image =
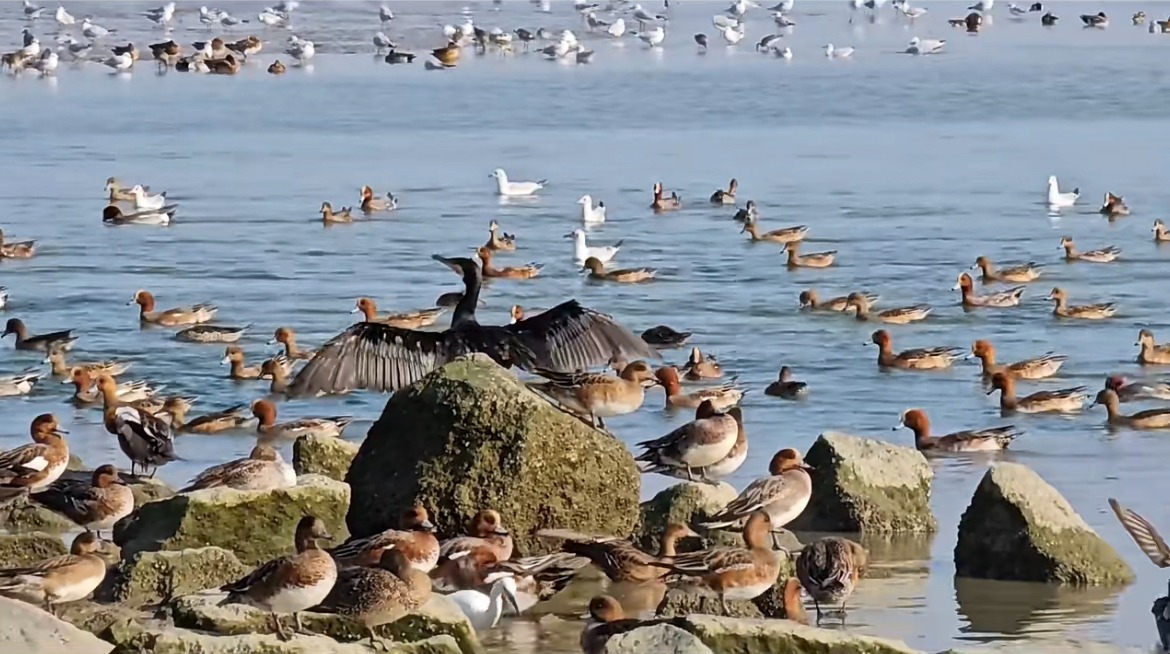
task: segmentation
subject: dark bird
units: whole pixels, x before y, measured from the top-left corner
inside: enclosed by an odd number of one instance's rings
[[[1041,19],[1042,25],[1046,26],[1050,26],[1055,25],[1059,18],[1059,17],[1054,15],[1050,12],[1046,12]]]
[[[525,51],[528,51],[529,43],[535,40],[535,35],[531,32],[523,28],[519,28],[513,31],[517,37],[524,45]]]
[[[804,588],[814,600],[818,624],[822,618],[821,604],[840,605],[841,609],[835,613],[844,618],[845,604],[868,565],[868,553],[862,545],[848,539],[837,537],[826,537],[806,545],[801,551],[795,566],[796,575]]]
[[[1030,6],[1029,11],[1032,12],[1036,12],[1043,11],[1043,5],[1039,2],[1035,2]]]
[[[458,357],[477,352],[485,354],[504,367],[517,366],[527,370],[539,368],[562,372],[570,372],[604,364],[617,355],[630,359],[659,358],[656,351],[609,316],[581,306],[574,300],[567,301],[537,315],[503,326],[479,325],[475,315],[483,279],[479,264],[469,258],[448,258],[433,254],[433,258],[461,274],[466,290],[454,310],[450,329],[440,332],[417,331],[378,323],[360,322],[330,340],[312,360],[298,373],[289,390],[291,396],[301,396],[361,389],[390,392],[410,384]]]
[[[641,334],[641,338],[649,345],[657,347],[678,347],[686,343],[688,339],[692,336],[692,332],[679,332],[666,325],[659,325],[646,330]]]
[[[1116,499],[1109,498],[1108,503],[1123,526],[1138,546],[1154,565],[1160,568],[1170,567],[1170,547],[1150,522],[1132,510],[1124,508]],[[1155,598],[1152,608],[1163,651],[1170,651],[1170,596]]]
[[[389,64],[407,64],[412,63],[416,56],[415,54],[409,53],[399,52],[392,50],[385,56],[384,61]]]
[[[706,50],[708,46],[708,36],[704,33],[696,33],[693,37],[694,41],[704,50]]]

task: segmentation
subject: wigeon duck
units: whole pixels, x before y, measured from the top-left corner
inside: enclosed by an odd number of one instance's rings
[[[737,420],[737,433],[735,442],[731,449],[725,457],[713,464],[699,468],[691,468],[691,475],[697,477],[699,481],[715,484],[718,479],[726,477],[737,471],[745,461],[748,453],[749,447],[746,430],[741,420]],[[639,471],[644,474],[659,474],[680,479],[687,479],[688,472],[686,468],[671,464],[667,465],[649,464],[640,467]],[[741,413],[740,409],[736,408],[734,412]]]
[[[669,568],[671,572],[699,578],[703,584],[719,596],[725,613],[727,600],[751,600],[764,593],[775,584],[780,570],[778,559],[769,542],[769,536],[774,526],[769,514],[761,509],[751,513],[743,527],[743,537],[746,548],[734,547],[721,547],[680,555],[672,559],[652,564]]]
[[[1170,242],[1170,232],[1162,220],[1159,219],[1154,221],[1153,225],[1154,241],[1157,243],[1163,243]]]
[[[278,59],[273,62],[267,69],[267,73],[275,75],[281,75],[287,72],[287,66]]]
[[[1113,303],[1103,303],[1088,305],[1067,305],[1067,293],[1062,289],[1058,287],[1052,290],[1047,298],[1054,301],[1053,314],[1058,317],[1065,318],[1091,319],[1092,320],[1109,318],[1115,316],[1117,306]]]
[[[266,344],[270,345],[281,344],[284,346],[284,355],[291,360],[306,360],[311,359],[317,353],[313,350],[302,350],[298,346],[294,329],[290,327],[280,327],[275,330],[274,337]]]
[[[400,519],[400,529],[390,529],[362,538],[354,538],[330,550],[330,554],[342,565],[351,566],[376,566],[387,551],[397,551],[402,553],[410,566],[424,573],[428,573],[436,567],[439,559],[440,545],[434,534],[435,528],[425,508],[418,505],[403,512]]]
[[[337,580],[327,596],[314,610],[342,615],[358,621],[366,628],[371,645],[386,650],[390,646],[375,634],[374,628],[380,625],[392,623],[422,606],[430,598],[433,584],[427,575],[411,565],[404,553],[397,549],[385,549],[374,567],[351,567],[341,569],[337,574]]]
[[[227,56],[229,52],[223,39],[219,37],[215,37],[209,43],[205,41],[197,41],[192,43],[193,48],[198,51],[203,51],[205,54],[204,59],[218,59]]]
[[[713,355],[703,353],[698,347],[693,347],[687,362],[683,367],[683,371],[687,380],[696,381],[707,379],[717,379],[723,377],[723,370],[721,366]]]
[[[353,222],[351,207],[343,207],[339,212],[334,212],[331,203],[327,202],[323,202],[319,211],[322,217],[322,222],[326,224],[341,223],[349,223]]]
[[[107,431],[117,437],[120,448],[132,462],[130,474],[134,475],[137,467],[149,468],[151,478],[158,467],[175,460],[173,433],[169,425],[163,420],[140,408],[125,405],[117,398],[117,383],[107,375],[101,375],[97,383],[104,401],[103,422]]]
[[[30,434],[33,442],[13,449],[0,454],[0,487],[12,492],[4,494],[31,493],[46,488],[58,479],[68,466],[69,458],[69,447],[63,436],[68,433],[61,429],[54,414],[43,414],[35,417],[30,426]]]
[[[63,351],[69,351],[76,344],[78,337],[72,335],[73,330],[65,330],[30,336],[26,326],[21,319],[11,318],[7,320],[5,329],[0,338],[12,334],[16,336],[15,349],[19,350],[47,352],[51,349],[59,349]]]
[[[667,348],[674,347],[679,347],[685,344],[693,334],[692,332],[677,331],[670,327],[665,325],[659,325],[645,330],[641,335],[641,339],[651,346]]]
[[[951,347],[917,348],[895,353],[893,346],[892,336],[886,330],[878,330],[871,335],[871,342],[879,347],[878,366],[884,368],[897,368],[911,370],[932,370],[950,368],[954,362],[962,357],[962,349]]]
[[[588,278],[592,280],[617,282],[622,283],[636,283],[654,280],[656,273],[656,269],[650,268],[635,268],[611,270],[607,271],[603,262],[596,257],[588,257],[584,262],[584,269],[589,271]]]
[[[515,251],[516,247],[516,240],[514,235],[503,233],[497,221],[493,220],[489,224],[489,238],[484,246],[490,250],[495,251]]]
[[[933,310],[930,305],[922,304],[893,308],[876,313],[870,313],[870,297],[862,293],[852,293],[847,297],[846,309],[851,308],[855,310],[855,318],[859,321],[865,321],[874,320],[891,324],[904,324],[926,319]]]
[[[105,464],[94,470],[90,480],[70,479],[57,481],[46,489],[31,496],[34,501],[65,516],[88,532],[93,530],[100,539],[102,530],[110,531],[118,521],[132,513],[135,507],[133,491],[120,477],[115,465]]]
[[[346,426],[352,422],[352,416],[336,416],[324,418],[304,418],[276,424],[277,411],[274,404],[268,400],[260,399],[252,403],[252,413],[259,421],[257,430],[261,435],[276,438],[295,439],[300,436],[307,435],[331,436],[340,438]]]
[[[655,372],[655,376],[659,383],[664,389],[666,397],[666,406],[678,408],[696,408],[704,401],[711,401],[716,410],[722,410],[738,404],[746,391],[737,387],[735,379],[718,387],[706,388],[687,393],[682,392],[680,377],[678,369],[672,366],[658,368]]]
[[[1098,392],[1094,401],[1090,406],[1105,406],[1107,413],[1107,420],[1110,425],[1129,427],[1135,429],[1161,429],[1170,428],[1170,408],[1162,408],[1146,410],[1129,415],[1121,414],[1120,409],[1120,400],[1118,394],[1114,390],[1106,388]]]
[[[156,414],[159,418],[169,422],[173,429],[186,433],[210,434],[228,430],[241,428],[253,418],[243,413],[248,405],[242,403],[234,405],[223,410],[200,416],[188,420],[187,415],[190,410],[189,404],[181,398],[171,397],[165,399],[161,411]]]
[[[470,525],[470,535],[453,537],[440,543],[440,569],[435,576],[441,577],[449,573],[451,561],[465,558],[474,562],[477,567],[482,568],[496,562],[510,559],[513,552],[513,540],[509,530],[503,527],[501,515],[496,510],[481,510],[472,519]]]
[[[1082,409],[1087,398],[1086,388],[1082,386],[1050,391],[1040,391],[1018,399],[1015,390],[1015,378],[998,371],[991,377],[991,388],[987,391],[988,395],[1000,390],[1000,410],[1005,413],[1013,412],[1030,413],[1056,412],[1065,413],[1076,412]]]
[[[169,396],[155,395],[148,398],[133,401],[128,403],[128,406],[144,411],[153,415],[157,415],[166,422],[174,416],[169,413],[174,409],[168,410],[168,413],[164,413],[164,407],[172,406],[176,403],[181,403],[183,412],[189,412],[199,397],[193,396]]]
[[[808,386],[806,382],[794,380],[792,370],[787,366],[783,366],[779,372],[777,380],[770,383],[764,391],[766,395],[781,397],[787,399],[797,399],[808,395]]]
[[[175,338],[181,341],[201,343],[234,343],[239,341],[247,330],[251,328],[251,324],[240,326],[233,326],[198,324],[176,332]]]
[[[460,46],[454,42],[449,42],[448,45],[441,48],[433,49],[431,52],[432,56],[441,64],[446,67],[451,67],[456,65],[459,59],[461,50]]]
[[[608,536],[594,536],[556,529],[539,531],[537,535],[543,538],[563,538],[562,550],[567,553],[585,557],[611,580],[615,582],[645,583],[658,580],[668,572],[665,568],[651,565],[651,561],[672,558],[677,555],[677,542],[684,537],[699,537],[690,527],[680,523],[669,523],[660,537],[657,555],[647,554],[627,540]]]
[[[971,351],[973,356],[979,359],[982,365],[982,375],[989,378],[998,371],[1020,379],[1042,379],[1055,375],[1067,359],[1066,355],[1058,355],[1051,352],[1029,359],[1009,364],[997,364],[996,359],[996,350],[993,344],[987,340],[980,339],[974,342]]]
[[[296,475],[292,467],[284,461],[278,450],[268,444],[260,443],[253,448],[247,458],[237,459],[206,469],[191,480],[190,484],[178,492],[183,493],[206,489],[223,487],[247,491],[286,488],[296,485]]]
[[[580,646],[583,654],[603,654],[608,651],[607,644],[612,637],[643,627],[665,624],[681,626],[681,618],[662,618],[647,620],[626,618],[619,600],[607,595],[600,595],[591,599],[588,608],[588,618],[580,637]]]
[[[31,369],[26,372],[14,375],[0,377],[0,397],[26,395],[30,393],[40,378],[45,375],[41,370]]]
[[[1078,252],[1075,244],[1072,238],[1068,236],[1063,236],[1060,247],[1065,250],[1065,260],[1069,262],[1080,261],[1099,263],[1107,263],[1116,260],[1121,253],[1120,249],[1114,246],[1108,246],[1100,249],[1083,252]]]
[[[736,441],[742,419],[742,411],[736,406],[723,413],[716,411],[711,400],[704,400],[696,410],[695,419],[656,439],[637,443],[644,451],[634,459],[639,462],[646,462],[650,467],[680,468],[686,470],[688,481],[694,481],[694,470],[710,466],[724,459],[730,452]]]
[[[1139,333],[1139,340],[1134,344],[1141,348],[1137,359],[1139,363],[1148,365],[1151,364],[1170,364],[1170,344],[1158,344],[1155,339],[1154,334],[1149,329],[1142,329]]]
[[[151,51],[153,59],[160,62],[165,67],[173,66],[182,56],[182,51],[181,46],[172,39],[165,42],[155,43],[148,46]],[[115,197],[112,191],[109,198],[110,202],[126,200],[133,201],[133,195],[128,198]]]
[[[762,510],[770,516],[772,528],[779,529],[798,517],[807,506],[812,494],[812,480],[807,471],[812,469],[795,449],[785,448],[775,454],[769,464],[769,475],[752,481],[732,502],[702,525],[706,528],[717,529],[742,525],[754,511]]]
[[[765,241],[783,244],[787,244],[791,242],[803,240],[808,230],[808,225],[799,225],[770,231],[763,233],[759,232],[757,223],[754,219],[744,223],[741,233],[748,233],[752,242],[758,242]]]
[[[263,43],[261,39],[254,35],[250,35],[233,43],[225,44],[228,49],[247,57],[257,54],[263,50]]]
[[[125,214],[118,205],[110,204],[103,211],[102,222],[111,225],[145,225],[162,226],[169,225],[177,212],[178,204],[169,205],[156,209],[146,209]]]
[[[537,277],[540,273],[543,264],[533,263],[523,266],[514,267],[496,268],[492,265],[492,251],[484,247],[479,247],[477,251],[477,255],[481,261],[481,275],[485,278],[529,279]]]
[[[212,74],[231,75],[237,74],[241,67],[240,63],[233,54],[226,54],[223,58],[213,59],[204,59],[203,62],[208,68],[208,72]]]
[[[4,233],[0,228],[0,258],[16,258],[21,259],[34,257],[36,249],[35,241],[5,242]]]
[[[658,383],[651,367],[645,361],[635,361],[625,366],[620,375],[615,377],[607,374],[583,372],[564,373],[538,369],[534,372],[549,381],[530,385],[534,389],[551,398],[567,409],[581,416],[588,416],[592,424],[604,428],[603,418],[624,415],[637,411],[644,402],[645,388]]]
[[[732,205],[736,204],[736,195],[738,187],[738,179],[732,178],[729,183],[727,190],[718,189],[711,195],[710,200],[711,204]]]
[[[221,604],[242,603],[270,612],[277,636],[282,640],[289,640],[278,618],[277,613],[293,613],[297,632],[303,632],[299,613],[320,604],[328,595],[337,580],[338,572],[332,557],[319,547],[318,540],[332,538],[321,519],[306,515],[297,525],[295,535],[296,553],[271,560],[241,579],[220,587],[229,594]]]
[[[904,412],[894,430],[904,427],[913,430],[916,448],[921,451],[948,452],[979,452],[998,451],[1007,449],[1013,440],[1023,434],[1012,425],[986,429],[961,431],[937,437],[932,435],[930,421],[925,411],[920,409],[912,409]]]
[[[376,196],[373,190],[370,186],[363,186],[360,191],[360,208],[363,213],[368,214],[379,211],[394,211],[397,207],[397,201],[392,193],[387,193],[385,199]]]
[[[1034,262],[1011,265],[1007,267],[997,269],[992,261],[987,256],[979,256],[973,268],[981,270],[982,283],[986,284],[994,282],[1021,283],[1034,281],[1040,277],[1042,270],[1040,266]]]
[[[94,389],[94,384],[104,374],[100,372],[95,374],[84,368],[74,367],[72,371],[70,378],[61,383],[72,383],[75,389],[71,399],[77,405],[97,404],[104,401],[100,391]],[[147,382],[139,380],[116,383],[116,395],[119,402],[130,403],[151,398],[163,390],[165,386],[152,387]]]
[[[800,310],[845,312],[851,308],[848,296],[841,296],[822,301],[816,289],[808,289],[801,292],[799,296]],[[868,308],[878,301],[879,297],[877,294],[865,293],[852,293],[849,295],[857,295],[864,300],[864,309],[867,314]]]
[[[447,309],[440,307],[407,312],[393,313],[379,316],[376,302],[372,298],[362,297],[356,301],[355,307],[350,313],[362,313],[365,322],[376,322],[407,329],[416,329],[434,324]]]
[[[1146,556],[1159,568],[1165,568],[1170,567],[1170,548],[1154,526],[1147,520],[1131,510],[1125,508],[1115,499],[1109,498],[1108,503],[1123,526]]]
[[[960,274],[957,282],[952,290],[961,290],[961,305],[966,308],[985,307],[1005,308],[1019,306],[1025,287],[1021,286],[1014,287],[1008,290],[986,295],[979,295],[975,293],[973,278],[965,272]]]
[[[1105,383],[1105,388],[1116,392],[1121,402],[1125,402],[1149,400],[1170,400],[1170,382],[1157,382],[1153,383],[1131,382],[1121,375],[1113,375],[1106,378]]]
[[[1104,12],[1099,12],[1096,14],[1081,15],[1080,17],[1085,27],[1106,28],[1109,23],[1107,16]]]
[[[815,268],[825,268],[833,265],[837,252],[836,250],[799,255],[799,249],[802,242],[797,240],[787,242],[785,246],[787,253],[787,258],[786,265],[788,269],[793,269],[802,267]]]
[[[796,577],[813,600],[819,624],[822,617],[821,604],[840,605],[840,609],[834,613],[843,619],[846,612],[845,605],[860,579],[865,573],[868,563],[868,553],[863,546],[849,539],[840,537],[825,537],[807,544],[802,549],[795,563]]]
[[[665,197],[663,185],[658,181],[653,188],[653,200],[650,206],[656,213],[681,209],[681,198],[673,191],[669,197]]]
[[[1099,210],[1100,214],[1109,217],[1110,219],[1129,215],[1130,211],[1123,197],[1107,192],[1104,197],[1103,203]]]
[[[108,177],[104,190],[107,195],[109,203],[122,202],[134,202],[135,197],[130,189],[133,187],[125,187],[114,177]],[[149,191],[150,187],[140,185],[144,190]]]
[[[221,361],[221,365],[230,365],[229,378],[237,381],[248,380],[258,380],[261,376],[261,372],[260,368],[256,366],[248,367],[245,362],[245,354],[242,348],[235,345],[226,347],[224,356]]]
[[[32,604],[44,607],[47,612],[56,615],[56,605],[84,599],[100,585],[106,575],[106,561],[98,554],[102,549],[102,543],[93,532],[77,534],[72,543],[69,554],[48,559],[26,567],[0,569],[0,594],[17,598]]]
[[[140,59],[140,53],[136,46],[131,42],[123,46],[116,46],[110,49],[115,56],[129,55],[132,60],[136,61]]]
[[[278,395],[286,393],[290,384],[290,373],[288,367],[281,365],[275,358],[264,361],[260,368],[260,379],[271,379],[269,390],[271,394]],[[284,358],[282,354],[280,358]]]
[[[172,308],[164,311],[155,311],[156,302],[154,296],[148,291],[139,289],[127,304],[137,304],[140,308],[140,322],[156,324],[164,326],[180,326],[206,322],[213,319],[218,310],[215,305],[207,303],[201,303],[190,306]]]

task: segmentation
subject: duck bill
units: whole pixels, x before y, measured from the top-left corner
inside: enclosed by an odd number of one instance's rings
[[[431,521],[425,520],[418,525],[420,529],[424,531],[431,532],[435,532],[435,525]]]

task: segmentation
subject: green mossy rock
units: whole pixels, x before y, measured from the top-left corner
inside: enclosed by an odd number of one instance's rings
[[[695,525],[716,513],[737,497],[736,489],[724,481],[714,484],[683,482],[666,488],[641,505],[641,527],[638,537],[638,544],[647,551],[654,552],[658,550],[661,536],[669,523],[674,522],[690,525]],[[685,539],[678,544],[681,552],[697,550],[706,545],[697,539]],[[742,539],[738,538],[737,544],[742,544]]]
[[[783,601],[784,587],[788,579],[794,575],[794,561],[782,553],[777,553],[778,558],[783,556],[781,570],[776,583],[767,591],[750,601],[726,601],[727,611],[723,611],[723,605],[718,597],[706,591],[685,586],[671,587],[665,593],[655,612],[659,617],[675,617],[696,614],[741,618],[761,618],[782,619],[788,617]]]
[[[141,654],[146,651],[152,654],[370,654],[377,651],[362,643],[340,643],[326,636],[295,634],[287,641],[282,641],[272,634],[257,634],[218,636],[174,627],[158,621],[130,625],[111,634],[115,641],[114,654]],[[383,654],[459,654],[460,650],[455,640],[447,636],[437,636],[418,642],[391,645]]]
[[[642,627],[609,638],[604,647],[602,654],[713,654],[711,649],[704,644],[698,637],[677,627],[665,624]]]
[[[315,474],[322,475],[336,480],[343,481],[360,447],[357,443],[330,436],[308,435],[296,438],[293,447],[293,465],[297,475]]]
[[[71,520],[31,500],[26,495],[12,499],[0,506],[0,531],[15,533],[36,531],[60,534],[78,528]]]
[[[78,628],[101,637],[108,630],[121,623],[140,622],[150,619],[151,615],[146,612],[115,604],[101,604],[85,601],[63,604],[58,608],[60,618]]]
[[[975,491],[971,503],[961,518],[954,555],[957,576],[989,579],[1056,583],[1080,586],[1107,586],[1128,584],[1134,580],[1133,572],[1120,555],[1081,518],[1062,495],[1027,466],[1013,463],[997,463],[986,472]]]
[[[532,534],[542,528],[571,528],[578,531],[630,537],[639,517],[640,479],[633,457],[621,442],[554,407],[499,366],[481,355],[457,360],[393,395],[360,448],[345,480],[354,487],[354,500],[347,518],[351,533],[362,537],[397,525],[401,509],[420,501],[429,511],[441,534],[462,533],[474,514],[485,507],[497,509],[514,536],[519,554],[548,553],[556,544],[537,540]]]
[[[0,652],[16,654],[105,654],[111,650],[112,646],[93,635],[57,618],[40,608],[18,600],[0,597]]]
[[[924,456],[915,449],[838,433],[826,433],[819,437],[805,457],[805,461],[815,469],[810,472],[813,484],[812,499],[803,514],[787,527],[795,531],[809,531],[886,534],[891,533],[933,533],[939,528],[930,508],[930,496],[933,473]]]
[[[68,548],[60,536],[41,532],[30,532],[13,534],[0,534],[0,568],[21,567],[50,558],[63,555],[68,553]]]
[[[176,597],[219,587],[240,578],[251,571],[230,551],[217,546],[175,551],[139,552],[121,562],[107,574],[106,578],[95,594],[96,599],[105,602],[113,602],[132,607],[138,607],[165,603]]]
[[[792,621],[718,617],[707,615],[691,615],[686,617],[683,627],[700,638],[703,643],[719,654],[920,654],[901,642],[806,626]]]
[[[215,546],[230,550],[247,566],[255,566],[292,551],[295,526],[302,517],[310,514],[322,519],[336,542],[342,542],[349,536],[344,524],[350,498],[349,485],[319,475],[305,475],[295,487],[266,491],[242,491],[226,488],[216,488],[186,493],[143,505],[115,533],[115,540],[122,546],[124,557],[129,558],[143,551],[173,551]]]

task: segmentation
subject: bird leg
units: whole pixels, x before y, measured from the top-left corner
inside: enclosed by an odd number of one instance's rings
[[[295,629],[297,633],[308,635],[315,635],[315,632],[308,630],[303,626],[300,612],[294,612]]]
[[[688,482],[694,482],[694,478],[692,470],[690,466],[684,463],[686,470]]]
[[[839,618],[841,622],[842,626],[844,626],[845,620],[847,613],[846,609],[845,602],[843,602],[839,610],[826,611],[825,615],[828,617],[832,617]]]
[[[389,651],[389,646],[386,640],[376,635],[374,627],[368,627],[368,635],[370,642],[370,648],[376,651],[387,652]]]
[[[817,626],[819,626],[822,619],[822,612],[819,606],[819,602],[814,596],[814,605],[817,615]]]
[[[724,594],[720,594],[720,600],[722,612],[723,616],[729,616],[731,615],[728,608],[726,598]]]
[[[289,637],[283,630],[279,618],[275,612],[271,613],[272,620],[277,638],[282,641],[288,641]]]

